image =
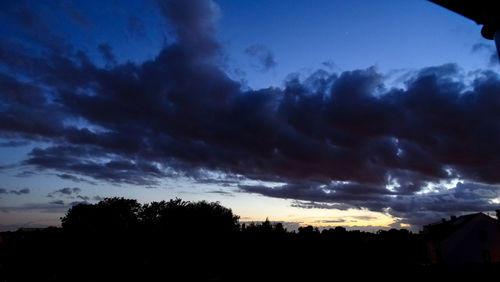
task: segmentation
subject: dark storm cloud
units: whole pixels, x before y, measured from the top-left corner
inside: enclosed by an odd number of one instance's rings
[[[81,147],[71,146],[56,146],[45,149],[35,148],[30,153],[30,158],[25,161],[24,164],[34,166],[40,169],[53,169],[58,171],[82,174],[99,180],[103,180],[114,183],[126,183],[140,185],[147,185],[156,184],[159,178],[169,176],[165,172],[161,171],[156,165],[142,160],[137,160],[123,159],[115,155],[109,154],[101,150],[88,149],[83,143]],[[110,159],[101,162],[95,161],[100,158],[106,158]]]
[[[258,64],[258,69],[262,71],[267,71],[273,68],[277,65],[274,55],[268,48],[263,45],[259,44],[254,44],[245,49],[245,53],[256,60]]]
[[[420,224],[448,213],[494,210],[499,207],[491,202],[498,195],[496,185],[500,183],[500,79],[496,73],[481,70],[468,77],[454,64],[426,68],[407,74],[404,88],[391,88],[383,75],[373,68],[335,73],[319,70],[303,80],[291,75],[283,87],[243,91],[239,83],[230,79],[216,64],[216,55],[221,51],[215,36],[216,5],[209,1],[158,1],[159,10],[175,33],[176,41],[162,49],[156,58],[140,63],[118,63],[102,68],[93,64],[85,53],[76,49],[65,53],[50,52],[38,55],[0,43],[0,62],[10,73],[0,75],[0,133],[2,137],[46,142],[48,146],[33,149],[21,165],[37,170],[55,171],[60,175],[84,176],[116,184],[157,185],[162,178],[184,176],[203,182],[239,183],[240,191],[296,200],[294,205],[306,208],[360,208],[389,213],[411,223]],[[275,187],[243,184],[247,180],[272,181],[284,184]],[[438,183],[449,182],[458,177],[465,182],[450,191]],[[111,46],[101,51],[112,59]],[[433,183],[436,191],[425,191]]]
[[[0,128],[2,136],[9,137],[20,135],[19,137],[36,136],[40,136],[55,137],[62,128],[62,125],[59,119],[62,114],[52,105],[47,104],[46,98],[39,87],[32,84],[20,82],[19,80],[4,74],[0,74],[0,84],[2,103],[2,115],[0,115]]]
[[[387,207],[386,204],[390,199],[389,195],[392,193],[383,186],[373,186],[354,184],[342,184],[327,186],[323,185],[305,184],[287,184],[282,186],[271,188],[264,186],[240,186],[240,189],[252,193],[260,194],[271,197],[282,198],[305,201],[309,201],[311,203],[295,202],[294,206],[298,207],[313,208],[330,208],[335,207],[339,209],[356,208],[368,207],[372,210],[378,211],[382,211]],[[323,204],[317,204],[319,203],[329,202],[334,203],[329,205]]]
[[[178,43],[184,50],[192,55],[212,56],[217,52],[220,46],[215,37],[216,25],[216,21],[219,13],[218,6],[211,1],[203,0],[182,1],[170,0],[157,0],[158,5],[162,14],[165,18],[172,26],[177,38]]]

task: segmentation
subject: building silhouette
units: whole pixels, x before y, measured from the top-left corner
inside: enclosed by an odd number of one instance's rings
[[[448,220],[444,219],[439,223],[432,224],[425,226],[423,232],[427,239],[428,254],[430,263],[434,264],[455,265],[475,265],[495,263],[500,263],[500,227],[499,220],[491,217],[483,213],[476,213],[457,217],[453,216]]]

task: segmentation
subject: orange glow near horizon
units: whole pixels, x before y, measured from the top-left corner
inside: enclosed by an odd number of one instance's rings
[[[293,207],[290,200],[265,197],[261,196],[251,195],[259,199],[253,199],[251,206],[238,204],[240,200],[236,197],[227,202],[223,200],[221,204],[225,205],[231,208],[235,214],[240,215],[240,222],[254,222],[258,223],[266,220],[266,218],[273,222],[294,222],[304,226],[311,225],[317,227],[331,227],[340,226],[348,228],[363,227],[373,227],[374,231],[380,228],[390,228],[390,225],[394,223],[399,219],[385,213],[371,211],[364,209],[350,209],[346,210],[330,209],[312,209]],[[401,227],[409,228],[412,226],[403,224]],[[250,200],[245,196],[247,201]]]

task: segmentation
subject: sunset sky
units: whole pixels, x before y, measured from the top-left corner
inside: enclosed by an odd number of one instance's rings
[[[417,229],[448,216],[477,212],[492,212],[500,207],[500,89],[499,65],[493,42],[480,37],[480,25],[425,0],[343,1],[259,0],[33,1],[6,0],[0,2],[0,230],[59,225],[59,219],[73,204],[94,203],[105,197],[137,198],[142,203],[172,199],[218,201],[246,221],[284,221],[291,228],[301,225],[342,226],[372,231],[389,227]]]

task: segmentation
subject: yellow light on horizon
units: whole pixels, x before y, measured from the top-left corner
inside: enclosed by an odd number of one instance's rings
[[[269,218],[270,221],[289,222],[293,222],[298,223],[302,226],[311,225],[317,227],[339,226],[346,227],[376,227],[387,228],[398,220],[387,213],[371,211],[364,209],[349,209],[345,210],[333,209],[310,209],[291,206],[291,201],[286,199],[273,198],[256,195],[250,196],[254,199],[249,199],[247,194],[245,198],[240,200],[247,203],[251,201],[252,205],[238,203],[239,199],[232,198],[230,202],[222,201],[222,204],[226,204],[232,208],[233,212],[241,217],[239,221],[246,222],[253,222],[257,223],[262,222]],[[409,228],[409,225],[404,226]]]

